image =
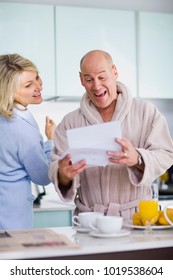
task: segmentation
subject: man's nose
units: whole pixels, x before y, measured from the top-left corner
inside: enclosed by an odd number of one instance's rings
[[[93,89],[98,90],[99,89],[101,84],[99,80],[94,80],[93,83]]]

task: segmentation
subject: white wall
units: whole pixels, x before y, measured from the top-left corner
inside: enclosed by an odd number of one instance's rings
[[[43,135],[44,140],[46,140],[45,131],[45,120],[46,116],[49,116],[51,118],[58,124],[67,113],[72,111],[79,107],[79,101],[77,102],[42,102],[41,104],[37,105],[29,105],[28,109],[31,111],[35,118],[39,126],[41,134]]]

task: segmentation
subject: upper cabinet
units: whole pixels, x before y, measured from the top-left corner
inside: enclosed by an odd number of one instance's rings
[[[61,6],[9,3],[0,3],[0,53],[18,53],[32,60],[37,66],[43,81],[43,98],[50,98],[56,96],[69,100],[70,99],[81,98],[85,90],[81,85],[79,76],[80,66],[80,61],[84,54],[89,51],[95,49],[101,49],[110,53],[117,68],[119,81],[126,84],[131,91],[133,96],[139,96],[145,98],[173,98],[173,80],[172,76],[173,68],[173,14],[126,11],[120,11],[112,9],[103,9]]]
[[[0,54],[13,53],[17,53],[31,60],[35,63],[38,68],[41,77],[43,81],[43,97],[46,97],[55,95],[55,60],[54,37],[54,6],[44,5],[17,4],[7,3],[0,3]]]
[[[173,98],[173,14],[156,13],[152,13],[140,12],[138,18],[138,42],[137,40],[138,48],[138,70],[139,96],[146,98]]]
[[[79,76],[80,66],[80,60],[85,53],[94,49],[102,49],[110,53],[117,68],[119,75],[118,80],[127,85],[130,89],[134,97],[136,94],[136,45],[135,12],[120,11],[105,9],[84,8],[74,7],[66,7],[56,6],[56,69],[57,91],[57,95],[62,96],[76,96],[81,97],[84,92],[84,88],[81,86]]]

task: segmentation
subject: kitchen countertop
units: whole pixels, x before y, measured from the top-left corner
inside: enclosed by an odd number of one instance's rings
[[[71,210],[73,211],[75,207],[75,204],[72,202],[65,202],[61,201],[58,197],[57,199],[53,198],[50,196],[46,196],[41,200],[41,204],[39,205],[34,205],[34,212],[43,211],[49,211],[66,210]],[[173,200],[163,200],[159,201],[159,204],[162,210],[163,210],[164,206],[168,204],[171,204],[173,207]]]
[[[64,234],[66,236],[72,241],[78,244],[79,248],[75,249],[69,248],[61,250],[57,250],[45,247],[44,250],[32,250],[31,248],[26,252],[6,252],[0,253],[0,259],[70,259],[120,259],[140,259],[144,260],[155,259],[155,260],[162,259],[173,259],[173,228],[166,229],[154,230],[151,236],[146,235],[143,229],[130,229],[130,235],[122,237],[104,238],[91,237],[88,233],[79,233],[72,227],[61,227],[59,228],[50,228],[54,231],[60,234]]]
[[[69,202],[65,202],[60,199],[57,193],[53,184],[52,183],[45,187],[46,196],[45,194],[40,201],[41,202],[40,205],[34,205],[34,212],[50,211],[63,210],[71,210],[73,211],[75,207],[75,205],[73,201]],[[164,206],[169,203],[170,205],[170,202],[173,206],[173,199],[166,199],[162,200],[159,200],[159,204],[161,207],[162,210]],[[32,187],[33,189],[33,194],[36,198],[38,194],[37,192],[36,194],[36,189],[34,183]],[[41,191],[43,191],[42,188]]]
[[[52,183],[50,185],[45,187],[46,195],[42,196],[42,198],[39,205],[35,204],[34,203],[33,211],[36,212],[50,211],[67,210],[73,211],[75,207],[74,202],[65,202],[60,199]],[[34,187],[33,190],[33,194],[36,198],[38,194],[36,193]]]
[[[52,183],[49,186],[45,187],[46,193],[46,195],[42,197],[40,205],[34,205],[34,212],[50,211],[65,210],[71,210],[73,211],[75,207],[75,205],[73,201],[69,202],[65,202],[60,199]],[[173,200],[169,200],[159,200],[159,204],[161,207],[162,210],[164,206],[169,203],[170,205],[170,202],[173,206]],[[33,190],[33,194],[37,197],[37,195]]]
[[[72,203],[67,203],[63,202],[56,200],[58,201],[51,199],[46,199],[44,200],[44,199],[42,200],[40,205],[34,205],[33,211],[35,212],[52,211],[56,211],[60,210],[58,211],[66,210],[73,211],[75,207],[76,206]]]
[[[34,205],[34,212],[43,211],[49,211],[66,210],[71,210],[73,211],[75,207],[75,204],[72,202],[67,203],[59,200],[58,199],[56,200],[48,197],[41,200],[41,204],[39,205]],[[162,210],[163,210],[164,206],[168,204],[171,204],[173,207],[173,200],[163,200],[159,201],[159,204]]]

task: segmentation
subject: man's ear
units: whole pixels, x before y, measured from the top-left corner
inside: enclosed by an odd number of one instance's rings
[[[114,75],[117,81],[118,76],[118,72],[116,66],[114,65],[112,65],[113,76]]]
[[[79,75],[82,86],[83,86],[83,77],[82,72],[79,72]]]

